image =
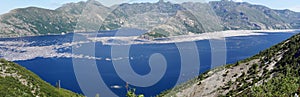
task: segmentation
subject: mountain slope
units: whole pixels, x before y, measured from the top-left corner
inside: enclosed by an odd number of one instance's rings
[[[239,2],[235,2],[223,0],[224,1],[216,1],[210,2],[211,6],[212,6],[216,13],[221,19],[226,30],[227,29],[231,30],[242,29],[252,29],[256,30],[263,29],[287,29],[292,28],[291,23],[289,20],[291,18],[283,17],[282,14],[278,11],[276,11],[261,5],[254,5],[244,2],[243,3]]]
[[[74,28],[77,27],[77,32],[98,31],[100,22],[104,20],[104,16],[101,15],[108,12],[109,8],[102,5],[98,2],[93,0],[90,0],[86,2],[70,3],[66,4],[61,7],[56,9],[57,10],[52,10],[34,7],[22,8],[16,9],[9,12],[0,16],[0,37],[10,37],[31,36],[38,35],[55,34],[59,34],[63,33],[72,32],[76,29]],[[84,24],[78,24],[79,17],[82,21],[85,21]],[[83,10],[91,12],[85,12],[91,14],[85,14],[85,17],[82,13]],[[80,18],[82,16],[84,18]]]
[[[299,88],[300,90],[300,70],[299,66],[300,62],[300,34],[297,34],[289,39],[262,52],[250,58],[240,61],[235,64],[227,65],[226,66],[217,68],[200,75],[199,77],[195,79],[185,83],[161,94],[160,96],[166,96],[191,97],[199,97],[206,96],[210,97],[223,96],[248,96],[263,97],[267,96],[271,97],[286,96],[284,97],[292,96],[296,93],[300,94]]]
[[[104,22],[104,23],[101,28],[101,30],[109,30],[123,28],[135,28],[145,30],[147,30],[149,33],[145,35],[145,37],[152,36],[166,37],[171,36],[181,35],[185,35],[189,33],[203,33],[205,32],[203,27],[200,21],[186,8],[179,4],[174,4],[170,2],[166,2],[160,1],[161,2],[153,3],[135,3],[131,4],[125,3],[120,5],[115,9],[112,12]]]
[[[63,89],[59,89],[52,86],[41,79],[38,76],[15,63],[7,61],[3,59],[0,59],[0,94],[1,96],[10,97],[20,97],[18,96],[27,97],[84,97],[81,95],[79,95],[67,90]]]
[[[44,9],[40,8],[33,7],[29,7],[29,8],[16,9],[11,11],[8,13],[1,16],[0,21],[1,21],[0,26],[0,32],[2,36],[14,37],[19,36],[44,35],[50,33],[56,33],[69,32],[73,30],[75,23],[76,25],[76,20],[73,16],[53,10]]]
[[[110,13],[112,9],[103,5],[97,1],[95,0],[89,0],[85,2],[82,1],[77,3],[71,3],[65,4],[61,7],[57,8],[56,11],[63,13],[67,13],[68,15],[76,17],[76,25],[73,26],[77,28],[72,30],[77,30],[74,32],[87,32],[98,31],[99,29],[100,24],[105,20],[108,14],[109,13]]]
[[[201,33],[225,30],[242,30],[279,29],[299,29],[300,25],[300,13],[295,12],[288,10],[275,10],[259,5],[254,5],[244,2],[235,2],[226,0],[216,1],[206,3],[188,2],[180,4],[176,4],[169,2],[165,2],[162,0],[156,3],[136,3],[130,4],[126,3],[111,7],[107,7],[95,0],[89,0],[85,2],[69,3],[64,5],[54,10],[51,10],[33,7],[16,9],[6,14],[0,16],[0,37],[13,37],[50,34],[57,34],[65,32],[88,32],[102,30],[114,30],[122,28],[136,28],[146,30],[150,33],[145,34],[144,38],[151,37],[164,37],[180,35],[184,35],[192,33]]]

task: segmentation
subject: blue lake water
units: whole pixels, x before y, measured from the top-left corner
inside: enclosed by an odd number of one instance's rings
[[[167,70],[165,74],[161,80],[156,84],[150,87],[139,87],[131,86],[132,88],[136,88],[138,93],[142,93],[146,96],[154,96],[165,90],[172,88],[176,83],[179,73],[181,64],[180,58],[180,54],[177,47],[173,42],[168,44],[140,44],[132,45],[130,51],[130,57],[134,58],[130,61],[131,65],[135,72],[141,75],[147,75],[151,70],[148,64],[149,57],[154,53],[161,53],[166,58],[167,64]],[[82,93],[82,92],[76,80],[74,72],[71,58],[36,58],[31,60],[21,61],[15,61],[19,64],[25,67],[40,76],[44,80],[48,82],[53,85],[59,80],[61,81],[61,86],[67,89],[78,93]],[[281,33],[278,32],[274,33],[265,33],[268,35],[250,36],[232,37],[226,38],[227,52],[226,64],[234,63],[240,60],[247,58],[256,54],[259,52],[287,39],[297,33]],[[103,60],[97,60],[97,66],[102,78],[103,78],[108,87],[115,85],[119,85],[124,86],[119,89],[110,89],[119,96],[126,96],[126,90],[124,87],[126,84],[116,73],[116,72],[111,61]],[[0,41],[15,40],[15,41],[20,40],[24,41],[33,42],[33,43],[27,46],[44,46],[58,44],[62,44],[68,42],[72,42],[72,34],[67,34],[65,35],[39,36],[35,37],[12,38],[0,39]],[[200,69],[199,73],[203,73],[211,68],[211,50],[209,40],[201,40],[196,42],[200,57]],[[104,45],[101,43],[96,43],[96,50],[95,54],[97,57],[108,58],[111,56],[111,46]],[[99,34],[98,37],[105,36],[114,36],[109,32],[105,34]],[[65,49],[61,52],[71,52],[71,49]]]

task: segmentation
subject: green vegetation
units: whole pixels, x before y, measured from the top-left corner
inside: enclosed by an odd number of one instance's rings
[[[254,86],[254,84],[249,85],[246,83],[248,86],[253,86],[253,87],[249,88],[244,87],[240,87],[240,90],[234,90],[229,92],[228,95],[235,95],[244,96],[249,95],[257,97],[266,97],[264,96],[273,97],[280,97],[284,96],[285,97],[292,96],[296,93],[300,94],[299,93],[298,91],[300,84],[300,70],[299,66],[300,60],[299,54],[300,50],[300,45],[297,43],[300,43],[300,34],[298,34],[287,40],[266,50],[261,52],[257,55],[251,58],[250,58],[246,60],[256,59],[260,59],[261,63],[265,63],[265,62],[269,64],[274,61],[279,61],[275,65],[274,69],[270,71],[266,71],[268,70],[263,66],[267,64],[253,64],[251,68],[249,69],[248,74],[250,74],[246,77],[254,77],[257,73],[258,68],[263,68],[263,74],[264,74],[263,78],[255,78],[251,83],[256,83],[261,80],[270,78],[271,73],[274,77],[258,86]],[[274,56],[281,52],[285,52],[284,53],[281,60],[274,60]],[[242,93],[238,93],[242,91],[244,91]]]
[[[135,89],[131,89],[129,90],[128,91],[126,95],[128,97],[144,97],[144,95],[142,94],[137,94],[139,95],[135,94]]]
[[[282,43],[271,48],[264,52],[262,53],[267,55],[267,58],[264,60],[267,61],[271,60],[271,56],[275,54],[279,51],[286,51],[281,60],[276,64],[274,69],[270,72],[273,73],[275,77],[271,78],[268,82],[262,84],[262,85],[251,88],[250,92],[248,93],[241,93],[244,95],[252,95],[258,97],[267,96],[271,97],[286,96],[284,97],[293,96],[295,92],[299,94],[298,90],[300,85],[300,67],[299,69],[300,59],[299,55],[300,53],[300,44],[299,46],[300,40],[300,34],[294,36],[285,42]]]
[[[151,33],[147,33],[145,34],[154,38],[165,37],[170,36],[168,35],[169,33],[163,29],[157,28],[159,29],[154,29],[152,33],[150,32]]]
[[[299,93],[298,91],[300,84],[300,70],[299,66],[300,60],[299,53],[300,55],[300,34],[298,34],[285,41],[266,50],[261,52],[253,57],[247,59],[241,62],[247,62],[254,59],[260,59],[261,64],[254,64],[249,68],[248,75],[237,79],[236,83],[240,83],[242,86],[234,90],[231,90],[228,94],[227,92],[227,96],[248,96],[250,95],[256,97],[285,97],[292,96],[296,93],[300,94]],[[269,71],[266,69],[267,65],[273,62],[278,61],[275,65],[273,70]],[[281,60],[278,60],[274,59],[274,55],[275,56],[281,53],[284,53]],[[263,70],[262,77],[257,77],[257,75],[259,71],[257,70]],[[263,81],[263,83],[257,86],[254,84],[260,81]],[[246,82],[245,80],[249,80],[250,79],[254,79],[250,82]],[[272,75],[273,77],[270,76]]]
[[[273,78],[267,82],[262,84],[262,85],[255,87],[252,88],[240,95],[251,95],[253,97],[283,97],[281,96],[288,97],[292,96],[296,93],[297,93],[299,86],[300,86],[299,81],[300,78],[298,77],[288,76],[280,75],[280,77],[277,77]]]
[[[46,97],[83,97],[83,96],[64,89],[55,88],[41,79],[36,75],[30,71],[12,62],[7,61],[3,59],[0,59],[0,95],[4,97],[31,97],[35,96]]]
[[[198,76],[198,79],[194,79],[180,85],[172,89],[161,93],[159,96],[165,96],[174,95],[179,92],[189,87],[193,84],[201,85],[201,81],[205,79],[210,76],[209,74],[220,71],[225,69],[227,71],[221,76],[225,77],[228,76],[228,70],[235,68],[237,66],[243,65],[245,67],[237,67],[243,70],[247,70],[240,75],[232,73],[232,78],[236,78],[234,82],[230,80],[226,82],[224,86],[219,87],[217,91],[221,92],[222,91],[229,90],[229,92],[225,92],[225,95],[220,94],[220,96],[225,96],[227,97],[232,96],[245,97],[249,96],[254,97],[290,97],[295,95],[295,93],[300,94],[300,67],[299,69],[300,63],[300,34],[297,34],[289,39],[270,48],[266,50],[262,51],[258,54],[254,56],[238,62],[235,64],[231,64],[216,68]],[[273,66],[271,70],[269,66]],[[245,68],[249,65],[248,69]],[[274,66],[270,64],[275,64]]]

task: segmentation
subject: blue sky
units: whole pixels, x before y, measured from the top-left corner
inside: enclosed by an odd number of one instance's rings
[[[18,8],[22,8],[32,6],[45,8],[50,9],[54,9],[66,3],[72,2],[87,1],[85,0],[1,0],[0,7],[0,14],[6,13],[13,9]],[[239,2],[243,1],[252,3],[253,4],[258,4],[267,6],[274,9],[289,9],[300,12],[300,1],[298,0],[233,0],[235,1],[239,1]],[[159,0],[97,0],[99,1],[103,4],[107,6],[110,6],[114,4],[123,2],[140,1],[153,1],[155,2]],[[195,0],[169,0],[172,1],[178,2],[189,1],[197,1]],[[207,1],[217,1],[215,0],[204,0]],[[203,0],[197,0],[200,1],[205,1]]]

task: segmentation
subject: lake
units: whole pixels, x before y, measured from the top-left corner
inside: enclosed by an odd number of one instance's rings
[[[151,68],[149,65],[149,59],[153,53],[159,53],[164,56],[167,63],[166,71],[162,78],[154,85],[147,87],[142,87],[130,85],[131,88],[135,88],[137,93],[142,93],[147,97],[156,95],[163,91],[171,88],[175,86],[180,73],[181,63],[180,53],[175,43],[167,43],[165,44],[137,44],[131,45],[128,58],[127,57],[133,70],[140,75],[146,75],[151,72]],[[75,76],[72,59],[71,57],[62,57],[55,53],[50,53],[54,56],[48,55],[46,57],[41,55],[27,60],[15,60],[15,62],[25,67],[35,73],[47,82],[53,85],[59,80],[61,81],[61,87],[79,93],[83,93],[80,88]],[[235,37],[226,37],[226,54],[227,52],[226,63],[229,64],[239,61],[252,56],[274,45],[283,41],[296,34],[297,33],[285,32],[286,33],[276,32],[273,33],[269,32],[264,35],[241,36]],[[102,58],[96,60],[98,70],[103,80],[113,93],[119,96],[126,96],[126,82],[119,77],[114,68],[111,56],[111,45],[103,45],[100,41],[95,44],[95,58]],[[6,42],[7,41],[21,41],[26,42],[20,47],[24,47],[28,50],[30,49],[25,47],[43,47],[41,50],[47,48],[54,49],[49,46],[55,45],[59,45],[72,42],[73,34],[59,35],[37,36],[32,37],[10,38],[2,38],[0,41]],[[195,42],[197,46],[200,61],[198,75],[210,69],[212,61],[211,56],[211,48],[209,40],[200,40]],[[55,49],[57,53],[71,53],[72,49],[69,47],[60,47],[56,46]],[[98,37],[109,36],[114,36],[113,32],[107,32],[103,34],[98,34]],[[7,49],[11,47],[17,47],[15,46],[11,46],[9,47],[1,47],[0,49]],[[189,79],[193,78],[195,76],[185,76]],[[116,85],[121,87],[113,88]],[[120,61],[127,58],[121,58]],[[94,59],[86,59],[90,61]],[[10,55],[8,53],[4,56]]]

